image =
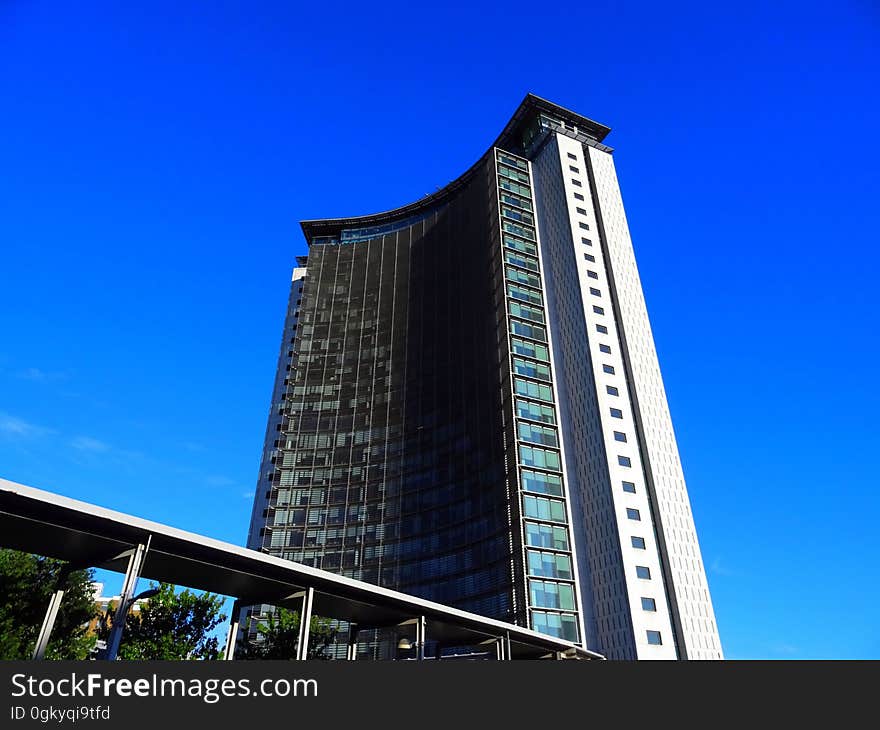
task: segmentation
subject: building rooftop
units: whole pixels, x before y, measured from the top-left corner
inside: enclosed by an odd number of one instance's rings
[[[438,191],[407,205],[383,212],[363,216],[319,219],[301,221],[302,230],[310,247],[318,239],[328,238],[337,243],[343,230],[357,228],[376,228],[374,235],[380,235],[400,223],[427,213],[446,202],[471,179],[493,148],[498,147],[528,157],[529,153],[540,147],[540,140],[533,138],[526,143],[525,137],[528,132],[542,116],[551,121],[554,130],[576,138],[583,143],[612,151],[601,143],[610,131],[608,127],[530,93],[525,97],[490,148],[470,169]]]

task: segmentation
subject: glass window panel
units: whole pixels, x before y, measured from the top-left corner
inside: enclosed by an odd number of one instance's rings
[[[559,475],[536,472],[531,470],[521,469],[522,484],[523,490],[556,496],[562,496],[562,481]]]

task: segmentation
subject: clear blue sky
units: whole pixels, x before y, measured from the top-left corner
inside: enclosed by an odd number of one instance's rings
[[[409,202],[457,177],[488,147],[528,90],[609,125],[616,159],[725,650],[733,658],[880,657],[878,513],[878,229],[880,9],[870,0],[819,2],[662,3],[325,4],[230,2],[69,3],[4,0],[0,13],[0,476],[235,542],[245,539],[293,258],[305,251],[299,219],[370,213]]]

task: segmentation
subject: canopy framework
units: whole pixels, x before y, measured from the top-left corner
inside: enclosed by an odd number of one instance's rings
[[[314,614],[345,621],[362,629],[415,624],[417,657],[423,659],[426,637],[442,645],[461,646],[495,645],[498,659],[556,658],[603,659],[601,655],[573,643],[521,627],[297,563],[6,480],[0,478],[0,546],[65,560],[73,567],[95,567],[125,573],[126,595],[133,590],[138,577],[190,587],[236,598],[236,608],[259,603],[296,609],[302,612],[299,659],[304,659],[308,640],[308,617]],[[52,597],[37,645],[45,649],[64,589],[60,585]],[[231,660],[238,628],[235,610],[224,655]],[[356,630],[347,651],[349,659],[356,658]],[[118,622],[120,633],[125,621]]]

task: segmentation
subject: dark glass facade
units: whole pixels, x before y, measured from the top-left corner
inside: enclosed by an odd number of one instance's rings
[[[388,224],[343,228],[338,235],[314,238],[309,252],[291,373],[287,388],[263,545],[272,554],[497,618],[514,619],[511,487],[505,455],[509,445],[502,387],[508,369],[498,248],[497,202],[493,160],[488,157],[471,171],[468,182],[433,208]]]

